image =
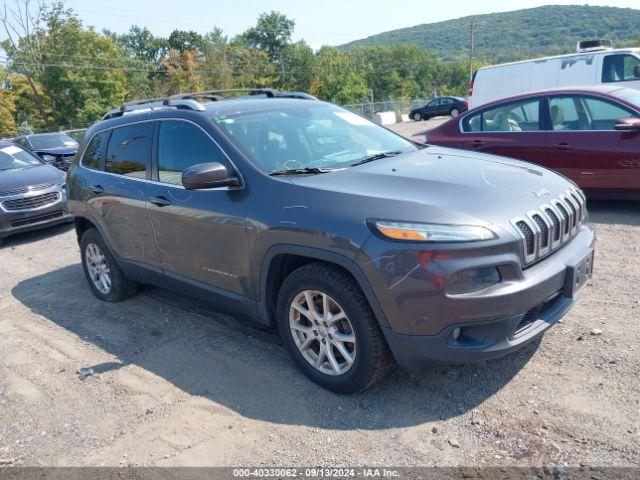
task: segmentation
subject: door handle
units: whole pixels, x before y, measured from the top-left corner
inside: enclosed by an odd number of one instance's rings
[[[171,205],[171,202],[164,197],[162,196],[159,196],[155,197],[151,197],[149,198],[149,202],[159,207],[162,207]]]
[[[486,145],[486,141],[480,140],[473,140],[471,143],[472,147],[477,148]]]
[[[562,142],[555,144],[555,147],[562,150],[567,150],[571,149],[571,147],[568,143]]]
[[[95,194],[101,194],[105,192],[104,188],[100,185],[95,185],[90,188],[90,191]]]

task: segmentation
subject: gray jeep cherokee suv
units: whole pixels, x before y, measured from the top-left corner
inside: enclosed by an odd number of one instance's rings
[[[75,216],[84,270],[95,296],[106,301],[120,301],[134,294],[139,283],[160,285],[229,306],[276,328],[295,362],[310,379],[335,392],[348,393],[365,389],[384,376],[394,362],[413,369],[434,361],[455,362],[476,361],[506,354],[537,338],[564,315],[591,274],[595,236],[587,220],[584,194],[566,178],[535,165],[505,158],[417,144],[335,105],[313,100],[280,98],[268,89],[255,96],[227,99],[212,91],[122,105],[89,129],[68,176],[69,207]]]

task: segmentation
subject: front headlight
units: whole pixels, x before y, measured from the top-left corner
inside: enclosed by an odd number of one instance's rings
[[[377,230],[386,237],[396,240],[424,242],[470,242],[488,240],[497,238],[496,234],[487,228],[480,226],[438,224],[412,223],[381,221],[376,221],[374,224]]]

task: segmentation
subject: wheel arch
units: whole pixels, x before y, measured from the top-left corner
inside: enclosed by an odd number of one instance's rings
[[[351,259],[338,253],[311,247],[284,244],[272,246],[263,257],[259,286],[258,313],[262,321],[271,325],[275,325],[275,305],[279,289],[283,281],[290,272],[308,263],[320,261],[339,267],[352,277],[365,296],[377,320],[381,327],[389,327],[387,319],[369,282],[359,266]]]

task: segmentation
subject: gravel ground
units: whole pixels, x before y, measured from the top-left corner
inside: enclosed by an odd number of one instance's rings
[[[104,304],[93,297],[83,276],[73,229],[65,226],[11,238],[0,249],[0,464],[72,466],[170,465],[174,466],[301,465],[345,466],[486,465],[640,465],[640,359],[639,304],[640,209],[633,203],[591,203],[591,217],[599,235],[595,275],[576,306],[541,341],[500,360],[459,367],[436,366],[420,373],[395,371],[374,389],[352,397],[338,396],[318,388],[296,371],[275,334],[250,322],[221,312],[214,306],[181,298],[169,291],[146,287],[134,299],[118,304]],[[403,126],[411,133],[421,128],[418,122]]]

